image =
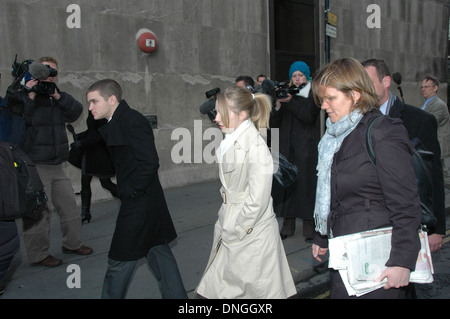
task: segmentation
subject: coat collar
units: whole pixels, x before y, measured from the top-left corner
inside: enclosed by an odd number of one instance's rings
[[[239,136],[236,140],[235,144],[237,144],[243,149],[247,152],[249,149],[255,138],[260,134],[258,130],[256,128],[253,123],[250,123],[249,127],[246,128]]]
[[[117,107],[112,116],[112,119],[110,120],[119,120],[126,111],[131,108],[130,107],[125,100],[122,100]]]
[[[235,169],[235,165],[241,161],[239,156],[237,153],[241,151],[248,152],[252,144],[254,144],[256,139],[260,133],[256,128],[252,122],[250,126],[243,131],[236,140],[233,147],[230,147],[224,155],[221,161],[221,166],[224,173],[229,172]]]
[[[102,135],[103,139],[106,141],[109,146],[108,141],[110,137],[112,129],[110,129],[112,125],[113,127],[117,124],[115,123],[120,123],[120,120],[126,111],[130,109],[130,108],[125,100],[122,100],[114,112],[112,116],[111,120],[104,125],[98,128],[98,132]]]
[[[397,97],[394,103],[395,104],[393,104],[389,113],[389,117],[394,118],[401,118],[401,115],[405,108],[405,104],[399,99]]]

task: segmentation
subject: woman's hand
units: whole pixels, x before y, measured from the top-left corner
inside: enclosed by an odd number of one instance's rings
[[[380,282],[386,278],[387,278],[387,282],[383,289],[387,290],[393,288],[400,288],[408,285],[409,283],[410,274],[410,270],[407,268],[395,266],[394,267],[390,267],[386,268],[383,272],[375,281]]]
[[[322,260],[319,256],[327,254],[328,248],[324,248],[317,246],[319,245],[313,244],[312,247],[312,253],[314,258],[319,261],[322,262]]]

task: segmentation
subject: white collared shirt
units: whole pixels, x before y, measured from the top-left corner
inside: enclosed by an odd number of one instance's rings
[[[387,106],[389,101],[389,100],[390,99],[386,100],[386,102],[380,106],[380,110],[385,116],[386,114]]]

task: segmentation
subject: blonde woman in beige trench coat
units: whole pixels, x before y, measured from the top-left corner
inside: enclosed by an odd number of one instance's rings
[[[287,298],[297,293],[295,287],[279,232],[279,226],[273,210],[271,191],[273,168],[272,158],[266,143],[258,129],[267,128],[271,107],[270,98],[262,93],[252,94],[248,89],[235,86],[218,95],[216,105],[217,115],[215,121],[226,135],[218,150],[219,172],[222,187],[220,191],[223,201],[218,213],[218,219],[215,225],[213,246],[206,269],[197,289],[197,293],[203,297],[213,299],[232,299],[240,298],[264,299]]]

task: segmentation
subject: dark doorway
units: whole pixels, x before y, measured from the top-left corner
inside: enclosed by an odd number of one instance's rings
[[[311,76],[318,67],[319,58],[318,41],[318,24],[319,16],[318,0],[269,0],[270,24],[271,70],[271,80],[284,81],[288,80],[290,65],[296,61],[303,61],[311,67]]]

